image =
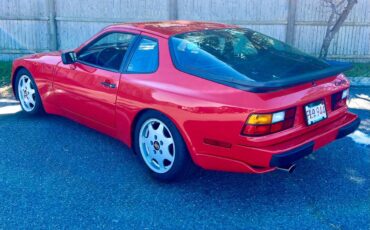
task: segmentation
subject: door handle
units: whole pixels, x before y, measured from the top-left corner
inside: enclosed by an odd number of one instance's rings
[[[105,87],[112,88],[116,88],[116,84],[113,84],[105,81],[103,82],[99,83]]]

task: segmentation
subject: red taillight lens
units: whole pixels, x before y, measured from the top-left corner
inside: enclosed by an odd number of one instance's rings
[[[271,133],[277,132],[283,130],[284,124],[284,122],[281,122],[273,124],[271,126]]]
[[[296,108],[291,108],[289,109],[269,114],[251,114],[248,118],[246,123],[242,131],[242,134],[248,136],[260,136],[278,132],[289,128],[293,127],[294,123]]]
[[[331,100],[332,110],[335,110],[340,108],[346,106],[346,102],[349,95],[349,89],[345,89],[347,90],[341,91],[332,95]]]

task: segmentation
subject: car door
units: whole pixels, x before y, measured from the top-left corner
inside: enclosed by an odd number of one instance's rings
[[[54,79],[54,90],[57,103],[60,108],[71,114],[76,115],[104,126],[111,127],[115,127],[115,107],[117,91],[119,86],[120,72],[122,64],[137,36],[137,34],[121,32],[107,32],[95,39],[77,52],[77,62],[68,65],[60,64]]]
[[[156,97],[155,90],[156,86],[166,84],[159,76],[168,75],[166,68],[162,68],[162,71],[159,71],[160,55],[160,46],[163,50],[162,55],[166,52],[167,44],[168,40],[154,35],[143,32],[137,40],[123,69],[123,74],[120,80],[120,89],[117,96],[117,112],[120,116],[120,119],[117,119],[117,127],[119,131],[118,138],[129,144],[131,140],[131,132],[130,127],[132,124],[132,119],[136,116],[138,111],[143,108],[154,108],[158,105],[155,104],[157,99],[153,99]],[[171,59],[163,60],[167,65],[172,65]]]

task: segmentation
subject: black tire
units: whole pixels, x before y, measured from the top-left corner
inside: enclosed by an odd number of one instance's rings
[[[26,113],[32,115],[40,115],[45,113],[44,110],[40,96],[38,89],[34,80],[30,72],[27,70],[23,68],[18,71],[15,77],[15,83],[14,85],[15,89],[15,93],[16,97],[20,102],[22,110]],[[22,76],[25,76],[23,75],[29,76],[27,77],[31,80],[31,84],[33,88],[35,91],[33,97],[35,103],[31,109],[26,109],[21,101],[21,100],[18,89],[19,85],[19,82]]]
[[[171,120],[161,113],[157,111],[148,111],[140,116],[136,124],[134,131],[134,137],[133,144],[134,151],[138,154],[151,175],[156,179],[166,182],[170,182],[182,180],[186,178],[195,171],[196,167],[193,162],[189,153],[186,145],[181,135],[176,127]],[[169,171],[162,173],[158,173],[152,170],[147,164],[140,149],[139,142],[139,137],[141,128],[147,120],[151,119],[155,119],[159,120],[165,124],[171,133],[174,141],[176,152],[173,163]]]

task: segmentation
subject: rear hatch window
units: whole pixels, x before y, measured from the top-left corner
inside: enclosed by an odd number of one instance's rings
[[[333,68],[338,72],[337,66],[304,53],[282,42],[257,32],[251,30],[239,28],[231,28],[229,29],[205,30],[185,33],[176,35],[170,38],[171,55],[176,68],[184,72],[197,76],[232,86],[243,87],[252,91],[267,91],[270,89],[289,86],[311,80],[324,77],[333,74]]]

